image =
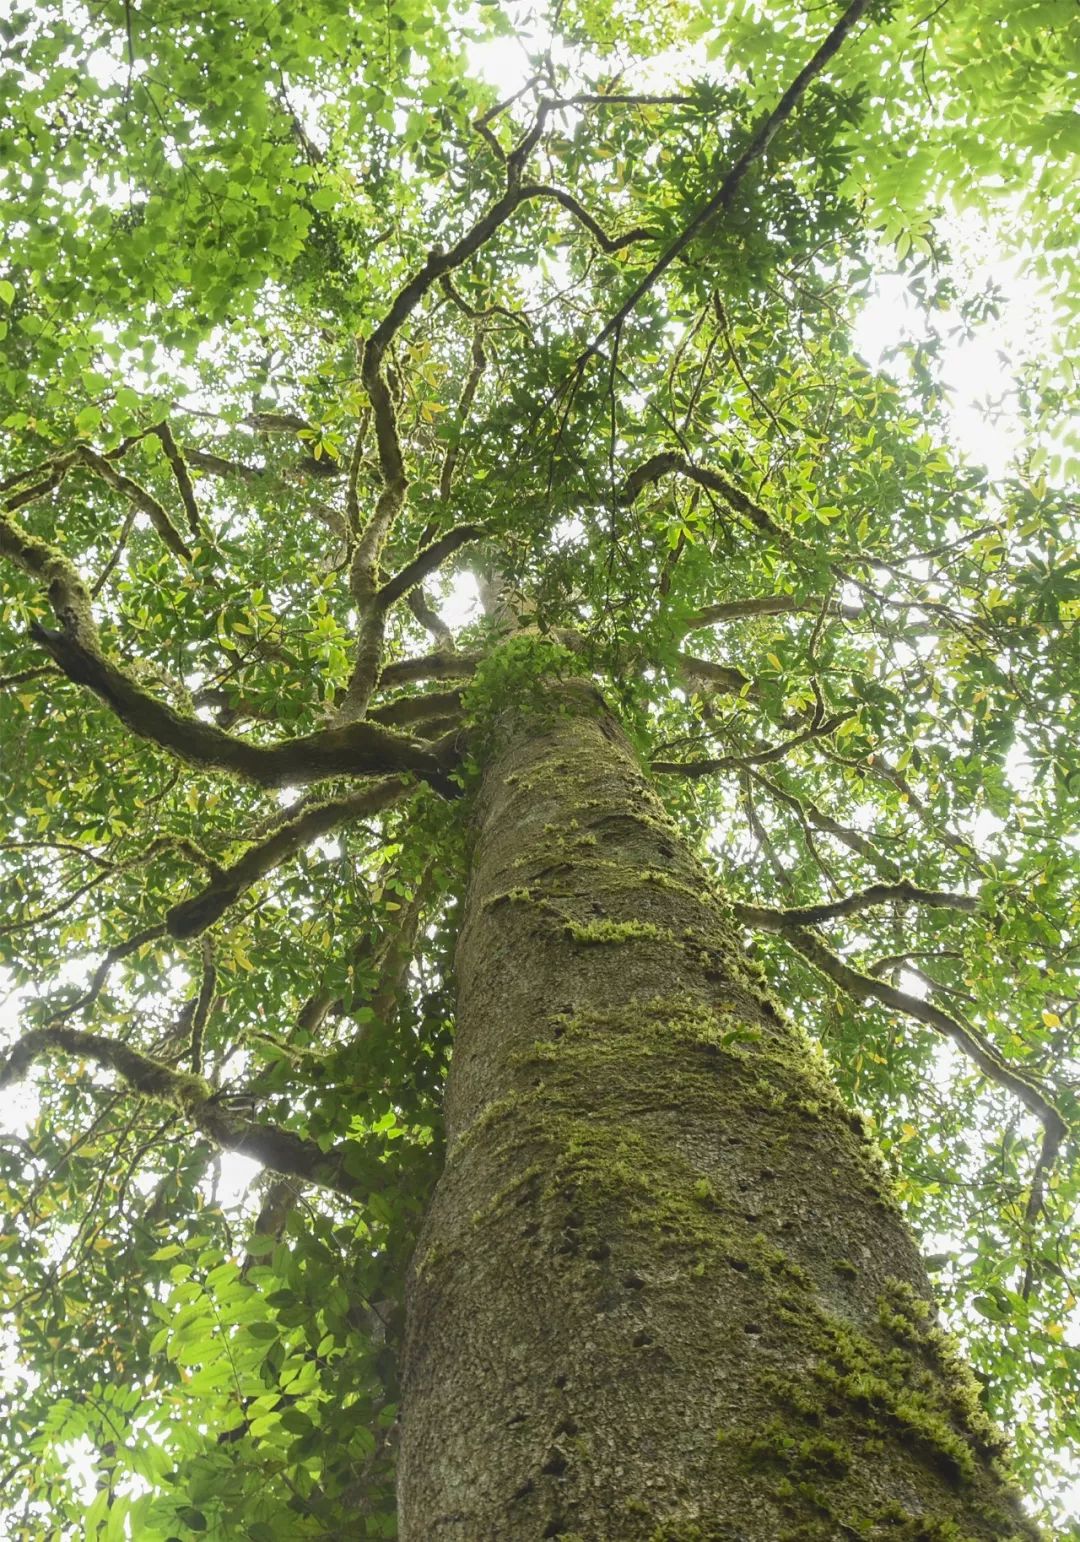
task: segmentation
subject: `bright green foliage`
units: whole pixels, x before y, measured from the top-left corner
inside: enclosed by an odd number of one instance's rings
[[[19,9],[0,22],[0,420],[3,424],[0,957],[22,1013],[3,1032],[27,1076],[0,1149],[3,1287],[12,1326],[0,1474],[8,1535],[147,1539],[393,1536],[394,1366],[405,1263],[440,1157],[439,1095],[453,1029],[451,951],[467,856],[468,803],[493,698],[571,660],[617,705],[675,814],[735,902],[771,908],[817,905],[884,883],[975,898],[965,909],[894,899],[823,920],[813,932],[863,981],[860,1004],[780,920],[752,944],[776,992],[819,1039],[842,1092],[872,1120],[995,1413],[1011,1428],[1028,1489],[1060,1518],[1061,1454],[1078,1439],[1074,1178],[1069,1143],[1039,1168],[1041,1126],[1075,1108],[1079,560],[1074,499],[1026,465],[997,487],[951,449],[934,346],[919,348],[906,383],[872,372],[853,352],[849,325],[879,266],[899,259],[927,312],[956,300],[973,317],[934,220],[960,206],[1017,233],[1064,309],[1075,232],[1077,27],[1067,0],[1007,7],[872,5],[738,184],[594,356],[589,345],[722,182],[836,18],[832,8],[575,0],[541,23],[488,3],[462,13],[418,0],[105,4]],[[357,552],[377,589],[429,544],[465,525],[412,607],[390,595],[371,719],[385,731],[360,775],[292,776],[300,813],[233,747],[328,739],[373,603]],[[251,1146],[242,1120],[297,1139],[292,1182],[237,1202],[218,1148]],[[866,982],[894,983],[962,1027],[951,1039],[867,993]],[[1064,417],[1068,365],[1052,359],[1028,397],[1033,425]],[[360,814],[318,812],[401,770],[420,739],[424,768]],[[491,604],[445,634],[431,617],[471,572]],[[202,937],[166,925],[177,902],[233,885]],[[509,104],[483,77],[499,39],[526,89]],[[176,755],[194,719],[230,736],[201,757]],[[1013,1081],[979,1072],[965,1051],[974,1041]],[[82,1032],[139,1051],[128,1070]],[[72,566],[89,592],[98,637],[82,622]],[[251,866],[284,822],[313,819]],[[159,704],[181,725],[166,744]]]

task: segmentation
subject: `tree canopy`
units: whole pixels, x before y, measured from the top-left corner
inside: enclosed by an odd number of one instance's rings
[[[1069,438],[1080,30],[1068,0],[1022,0],[994,17],[970,0],[936,6],[565,2],[540,16],[497,3],[99,4],[41,4],[0,21],[2,568],[0,959],[16,1010],[5,1021],[2,1276],[9,1331],[0,1481],[11,1536],[252,1537],[393,1535],[394,1364],[404,1266],[441,1157],[440,1091],[453,1036],[452,946],[467,860],[469,802],[491,713],[534,674],[586,673],[619,711],[669,808],[717,873],[780,1000],[814,1037],[841,1091],[870,1121],[1033,1500],[1065,1537],[1078,1382],[1074,1285],[1077,917],[1077,444]],[[983,327],[1008,296],[971,290],[949,250],[959,212],[1045,288],[1061,356],[1026,360],[1020,384],[1027,448],[1007,478],[995,483],[952,442],[940,326]],[[857,354],[851,328],[882,274],[901,272],[926,330],[877,371]],[[243,1194],[228,1152],[253,1156],[270,1174]]]

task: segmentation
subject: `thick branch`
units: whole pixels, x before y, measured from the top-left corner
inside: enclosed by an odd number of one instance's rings
[[[744,691],[751,695],[754,683],[739,667],[725,665],[684,653],[678,653],[677,658],[680,678],[692,685],[696,680],[705,683],[717,690],[728,694],[741,695]]]
[[[283,433],[296,434],[302,432],[313,432],[312,425],[308,420],[297,414],[289,412],[256,411],[250,414],[243,420],[246,425],[262,433]]]
[[[188,464],[205,473],[221,478],[235,477],[243,481],[254,483],[271,478],[273,474],[263,467],[254,467],[196,447],[184,446],[183,454]]]
[[[96,650],[85,647],[75,636],[34,626],[33,633],[70,679],[93,690],[135,734],[160,746],[190,764],[225,771],[264,786],[304,785],[334,775],[364,776],[412,771],[443,787],[443,769],[430,751],[417,741],[361,720],[265,746],[237,738],[217,727],[181,713],[144,690]]]
[[[460,688],[443,691],[430,691],[418,695],[398,698],[370,710],[368,714],[368,721],[378,722],[390,726],[425,725],[433,721],[442,721],[460,715],[462,694]]]
[[[164,507],[138,482],[117,470],[110,461],[83,446],[79,452],[79,459],[94,471],[110,486],[128,498],[132,505],[147,516],[166,547],[184,562],[189,563],[193,560],[190,548],[176,529]]]
[[[449,499],[465,427],[472,404],[488,361],[484,346],[483,327],[477,326],[472,339],[470,368],[462,389],[457,406],[457,428],[446,449],[439,477],[439,498],[445,504]],[[447,278],[443,282],[453,293],[451,281]]]
[[[217,979],[217,973],[210,939],[204,939],[202,946],[203,960],[203,973],[198,994],[193,1004],[190,1030],[189,1053],[191,1072],[197,1076],[202,1074],[204,1032],[213,1002]]]
[[[42,644],[69,679],[94,691],[134,733],[168,750],[189,763],[230,772],[265,786],[302,785],[332,775],[367,775],[414,771],[446,790],[443,769],[431,752],[417,741],[371,724],[356,722],[271,745],[258,745],[232,736],[217,727],[181,713],[145,690],[102,653],[87,591],[75,568],[59,550],[29,533],[10,516],[0,515],[0,552],[45,585],[61,629],[55,631],[34,624],[31,635]]]
[[[971,914],[979,908],[977,898],[947,891],[925,890],[907,880],[895,883],[873,885],[835,901],[813,906],[777,909],[742,903],[734,904],[735,915],[747,925],[769,931],[786,932],[789,928],[810,926],[860,912],[866,909],[891,902],[915,903],[932,908],[945,908]]]
[[[544,198],[556,202],[570,213],[593,237],[605,252],[613,253],[640,241],[653,239],[655,233],[641,226],[619,236],[610,236],[581,202],[566,190],[551,185],[528,185],[522,189],[522,198]]]
[[[719,495],[759,531],[784,541],[789,540],[789,533],[776,523],[768,513],[733,484],[716,472],[695,466],[684,456],[676,452],[662,452],[655,455],[634,470],[627,478],[619,497],[620,506],[631,506],[646,485],[654,483],[670,473],[677,472],[698,485]]]
[[[429,603],[422,587],[413,587],[406,597],[409,609],[416,620],[434,637],[436,644],[448,649],[453,648],[453,631]],[[385,667],[380,680],[380,686],[385,676]]]
[[[428,679],[440,680],[466,678],[474,673],[483,658],[481,654],[462,654],[446,651],[440,651],[430,654],[391,662],[385,665],[380,676],[380,688],[389,688]]]
[[[134,508],[146,514],[166,546],[183,561],[190,562],[193,554],[174,526],[164,507],[140,483],[118,471],[109,458],[98,454],[87,446],[76,447],[39,468],[46,472],[41,481],[10,495],[4,502],[4,510],[8,514],[54,490],[76,465],[86,465],[111,487],[125,496]],[[26,479],[24,473],[10,482]]]
[[[174,475],[187,516],[192,535],[198,539],[203,535],[201,520],[193,485],[185,460],[174,438],[168,422],[163,420],[153,431],[160,441]]]
[[[932,1003],[908,994],[887,983],[862,973],[849,965],[812,932],[794,926],[783,930],[784,938],[823,974],[858,1000],[876,999],[891,1010],[924,1022],[955,1043],[979,1068],[987,1078],[1015,1095],[1043,1124],[1051,1151],[1055,1151],[1069,1130],[1063,1116],[1042,1088],[1004,1060],[998,1051],[974,1026],[958,1015],[951,1015]]]
[[[383,320],[370,336],[365,352],[365,362],[370,359],[372,368],[380,367],[383,356],[393,337],[433,286],[462,265],[485,245],[522,203],[537,199],[553,200],[570,209],[577,217],[584,216],[592,233],[612,251],[629,239],[608,237],[571,195],[559,189],[540,184],[521,184],[519,180],[524,157],[535,144],[537,135],[532,131],[507,159],[507,188],[480,219],[449,249],[433,248],[422,266],[399,291]],[[634,232],[633,239],[642,239],[645,232]]]
[[[187,1117],[191,1124],[222,1148],[239,1152],[281,1173],[289,1174],[357,1199],[379,1184],[380,1163],[356,1143],[346,1142],[325,1152],[313,1141],[275,1125],[265,1124],[231,1111],[202,1076],[176,1070],[165,1063],[104,1035],[82,1031],[60,1023],[28,1030],[14,1046],[0,1072],[0,1091],[23,1078],[36,1060],[56,1050],[76,1056],[119,1075],[139,1096],[165,1102]]]
[[[301,816],[284,825],[265,840],[253,846],[233,865],[220,871],[198,894],[174,906],[166,915],[166,926],[171,937],[182,938],[198,935],[216,922],[240,895],[268,873],[325,833],[350,820],[378,812],[399,799],[408,789],[408,781],[394,776],[375,783],[348,797],[330,800],[308,807]]]
[[[817,609],[812,601],[799,601],[792,595],[774,594],[723,602],[703,608],[686,619],[686,631],[693,631],[715,623],[760,616],[768,616]]]
[[[793,749],[810,740],[831,734],[854,714],[845,711],[832,716],[779,744],[760,751],[750,751],[742,754],[722,756],[699,762],[676,762],[652,761],[652,770],[657,773],[676,774],[695,779],[720,771],[733,768],[745,768],[773,762],[781,759]]]
[[[456,306],[472,320],[482,320],[497,316],[501,316],[524,333],[530,342],[535,342],[534,332],[526,316],[500,304],[492,304],[482,308],[472,305],[458,290],[449,275],[445,275],[439,280],[440,286]]]
[[[481,526],[467,524],[455,527],[423,548],[417,555],[379,589],[375,601],[384,611],[440,567],[447,557],[468,542],[480,538],[486,533]]]
[[[359,466],[359,449],[354,455],[350,477],[349,524],[356,532],[349,572],[350,589],[360,616],[353,669],[337,715],[343,723],[363,716],[377,683],[382,654],[387,605],[379,601],[380,558],[387,539],[404,506],[409,491],[393,398],[381,367],[383,351],[369,338],[361,353],[361,378],[368,394],[374,425],[379,466],[383,485],[372,514],[361,529],[359,522],[359,507],[356,495],[356,476]]]
[[[383,546],[405,503],[408,487],[392,397],[383,373],[383,359],[397,332],[434,285],[477,253],[523,202],[539,198],[556,200],[586,221],[594,233],[604,234],[573,196],[543,185],[521,185],[524,163],[538,139],[543,123],[543,108],[535,126],[505,159],[507,184],[504,192],[450,249],[432,248],[424,263],[402,287],[363,347],[360,372],[373,412],[383,489],[374,511],[356,543],[350,569],[350,587],[362,616],[352,674],[337,714],[343,722],[362,716],[378,681],[384,631],[384,612],[378,607],[379,561]]]
[[[188,465],[207,474],[224,479],[233,477],[250,484],[275,485],[286,481],[265,467],[255,467],[186,445],[181,452]],[[350,534],[350,528],[345,516],[338,509],[307,496],[307,505],[315,517],[337,537],[347,544]]]

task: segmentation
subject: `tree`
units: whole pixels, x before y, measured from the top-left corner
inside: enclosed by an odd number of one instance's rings
[[[1064,4],[1014,6],[1000,35],[964,0],[925,15],[856,0],[840,13],[561,5],[544,23],[516,21],[530,74],[503,97],[477,71],[511,14],[416,6],[104,6],[43,8],[4,22],[6,179],[3,556],[3,964],[19,998],[0,1081],[32,1090],[3,1153],[5,1290],[12,1328],[3,1489],[11,1535],[264,1538],[394,1535],[396,1469],[405,1537],[1035,1537],[1001,1464],[1003,1420],[1021,1481],[1058,1518],[1078,1372],[1069,1333],[1075,1177],[1066,1160],[1075,1016],[1076,507],[1030,456],[1001,487],[951,450],[934,331],[876,374],[852,350],[851,320],[881,267],[898,261],[920,303],[971,325],[997,301],[964,292],[937,215],[950,198],[996,228],[1020,211],[1043,274],[1060,281],[1076,32]],[[1068,376],[1045,361],[1022,384],[1032,441],[1052,472]],[[224,1152],[261,1163],[257,1202],[230,1194]],[[915,1227],[976,1377],[940,1330]],[[461,616],[470,574],[483,604]]]

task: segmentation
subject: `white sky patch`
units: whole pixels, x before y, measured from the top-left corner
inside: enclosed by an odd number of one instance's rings
[[[249,1190],[253,1182],[263,1171],[262,1163],[236,1152],[223,1151],[220,1155],[219,1177],[216,1187],[218,1200],[225,1208],[230,1209],[240,1204]]]
[[[476,621],[480,617],[481,605],[479,586],[475,576],[470,570],[460,570],[453,575],[439,603],[439,612],[446,624],[455,630]]]
[[[883,273],[877,278],[873,293],[856,318],[852,336],[856,349],[873,368],[902,374],[892,351],[905,344],[916,344],[930,331],[941,339],[942,378],[946,390],[952,442],[970,461],[985,466],[994,480],[1005,476],[1018,455],[1038,446],[1026,442],[1027,431],[1013,377],[1026,364],[1053,356],[1052,312],[1048,297],[1033,277],[1023,273],[1020,257],[1005,254],[990,230],[972,216],[946,218],[941,225],[954,259],[952,269],[962,290],[973,296],[992,284],[1002,297],[998,315],[971,327],[954,306],[928,315],[919,305],[903,273]],[[1042,447],[1052,453],[1067,454],[1069,446],[1051,437]]]

